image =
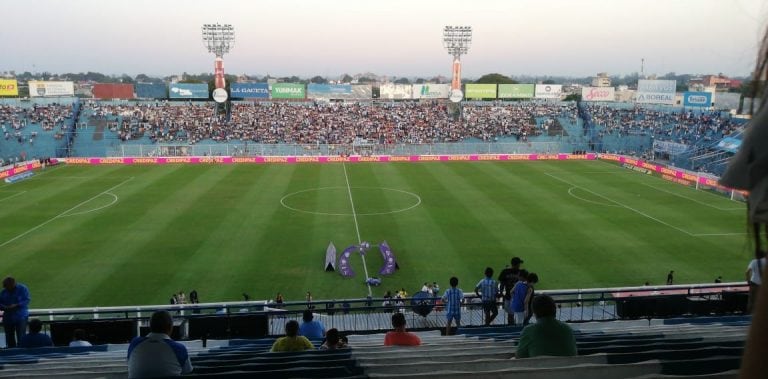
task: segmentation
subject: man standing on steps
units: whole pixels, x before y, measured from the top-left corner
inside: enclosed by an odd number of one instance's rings
[[[6,345],[9,348],[17,347],[17,343],[26,332],[28,315],[29,315],[28,308],[30,297],[29,289],[23,284],[19,283],[12,277],[7,277],[2,281],[3,289],[0,293],[0,308],[3,312],[3,326],[5,331]]]
[[[501,271],[498,278],[499,284],[499,292],[503,297],[504,309],[507,310],[507,325],[514,325],[514,314],[509,311],[511,308],[510,302],[512,298],[512,290],[519,278],[520,266],[524,261],[519,257],[513,257],[511,260],[511,265]]]
[[[487,326],[491,324],[498,314],[497,297],[498,293],[497,282],[492,279],[493,275],[493,270],[490,266],[485,269],[485,278],[478,282],[475,289],[475,294],[481,298],[485,319],[485,325]]]

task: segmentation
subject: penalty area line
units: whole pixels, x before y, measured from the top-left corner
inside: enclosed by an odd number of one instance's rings
[[[64,217],[68,215],[68,213],[89,202],[121,186],[129,181],[133,179],[133,176],[124,181],[94,196],[57,215],[38,225],[20,234],[1,244],[0,243],[0,247],[3,247],[36,230],[60,218]]]

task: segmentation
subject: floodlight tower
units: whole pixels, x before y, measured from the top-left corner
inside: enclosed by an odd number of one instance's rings
[[[234,29],[231,24],[226,24],[222,25],[217,23],[215,24],[204,24],[202,27],[202,40],[209,52],[215,54],[215,85],[216,89],[225,89],[225,84],[223,58],[224,54],[228,53],[233,46],[235,38]]]
[[[443,32],[443,45],[451,56],[453,56],[453,68],[451,89],[452,91],[451,97],[455,98],[454,94],[461,95],[461,67],[460,56],[467,53],[471,44],[472,30],[472,26],[445,26]]]

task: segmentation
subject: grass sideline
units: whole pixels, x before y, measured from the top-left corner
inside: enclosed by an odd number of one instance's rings
[[[349,280],[323,270],[325,250],[331,240],[339,251],[358,241],[354,218],[358,224],[361,239],[375,245],[386,239],[397,257],[401,270],[373,290],[374,297],[402,287],[412,294],[426,281],[437,281],[445,289],[449,276],[459,276],[461,289],[471,291],[488,265],[500,271],[513,255],[525,258],[524,267],[540,275],[539,289],[584,288],[664,283],[668,270],[675,270],[676,283],[708,283],[721,274],[725,281],[741,281],[750,254],[746,247],[744,205],[710,193],[698,191],[601,161],[542,161],[534,162],[465,162],[257,165],[61,166],[38,172],[32,179],[0,187],[0,251],[4,273],[13,275],[32,289],[32,308],[166,304],[173,292],[198,290],[202,302],[239,300],[244,291],[256,299],[269,299],[281,291],[288,300],[302,300],[309,289],[317,300],[366,296],[364,270],[359,255],[353,255],[352,266],[358,276]],[[375,246],[366,255],[368,273],[374,276],[383,262]]]

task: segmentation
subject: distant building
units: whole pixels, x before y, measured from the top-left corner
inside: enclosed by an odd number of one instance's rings
[[[603,72],[602,73],[598,73],[597,76],[593,77],[591,83],[593,87],[611,87],[611,80],[607,73]]]
[[[729,89],[741,87],[742,83],[740,80],[731,79],[726,76],[722,74],[717,75],[706,75],[702,77],[698,77],[690,79],[688,84],[690,88],[691,87],[699,86],[706,87],[714,87],[718,91],[728,91]]]

